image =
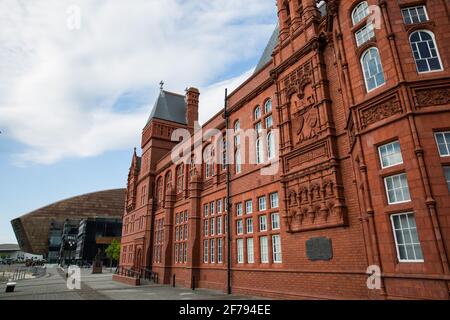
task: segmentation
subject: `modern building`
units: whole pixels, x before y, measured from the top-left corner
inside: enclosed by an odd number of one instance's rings
[[[43,259],[42,255],[35,255],[21,251],[19,246],[16,244],[0,244],[0,261],[24,261],[31,260],[40,261]]]
[[[66,220],[77,220],[78,222],[85,218],[102,217],[116,218],[121,219],[123,216],[126,189],[114,189],[86,194],[57,202],[36,210],[11,221],[19,246],[23,251],[41,255],[50,261],[57,262],[56,260],[59,255],[62,242],[62,237]],[[75,238],[75,250],[76,246],[76,233]]]
[[[450,4],[440,0],[417,1],[335,0],[321,1],[319,9],[315,0],[277,0],[278,25],[253,75],[227,96],[227,108],[203,124],[202,131],[215,128],[219,133],[203,141],[194,137],[194,123],[198,119],[199,91],[190,87],[183,96],[162,89],[142,133],[141,156],[134,152],[129,172],[122,240],[121,267],[139,272],[145,268],[157,274],[161,283],[171,283],[175,278],[177,285],[220,289],[229,292],[281,298],[340,299],[449,299],[450,199]],[[193,137],[176,150],[175,156],[186,149],[196,151],[185,162],[173,161],[173,150],[178,142],[171,139],[175,129],[187,129]],[[118,274],[114,279],[131,283],[132,279]],[[221,165],[221,157],[231,159],[232,165]]]
[[[102,260],[104,265],[112,265],[106,254],[105,251],[114,240],[121,242],[122,224],[122,219],[104,218],[88,218],[81,221],[78,228],[77,241],[76,254],[75,258],[78,264],[92,264],[98,254]]]

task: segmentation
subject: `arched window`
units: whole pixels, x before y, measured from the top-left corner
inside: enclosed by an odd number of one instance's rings
[[[239,120],[236,120],[234,124],[234,129],[235,133],[239,133],[238,132],[240,129],[240,124]]]
[[[189,168],[189,178],[191,182],[193,176],[196,174],[196,169],[195,158],[196,157],[192,156],[190,161]]]
[[[203,154],[203,158],[205,165],[205,178],[208,178],[213,176],[214,174],[214,147],[213,149],[212,145],[208,145],[205,149]]]
[[[269,113],[272,112],[272,103],[271,99],[268,99],[265,103],[265,113]]]
[[[367,2],[368,1],[364,1],[360,3],[353,9],[352,16],[353,25],[355,25],[357,24],[369,15],[369,6]]]
[[[260,106],[257,106],[254,110],[254,119],[256,120],[260,118],[261,116],[261,110]]]
[[[418,30],[420,31],[413,32],[410,36],[410,42],[417,68],[419,73],[434,71],[442,71],[442,66],[438,50],[436,45],[434,33],[426,30]]]
[[[268,155],[268,159],[273,159],[275,156],[275,137],[273,132],[270,132],[267,137],[267,145]]]
[[[163,184],[162,177],[159,177],[157,181],[156,196],[157,203],[158,203],[162,202],[163,198]]]
[[[176,174],[177,178],[176,187],[177,193],[179,193],[183,192],[184,186],[184,166],[185,165],[181,164],[177,167]]]
[[[237,151],[236,149],[235,156],[235,167],[236,173],[240,173],[241,171],[241,154],[239,148]]]
[[[361,58],[361,63],[367,90],[369,92],[383,85],[385,82],[384,74],[378,49],[373,46],[364,52]]]
[[[166,185],[166,193],[172,189],[172,176],[171,171],[168,171],[165,177]]]
[[[261,140],[259,137],[256,141],[255,148],[256,146],[256,163],[259,164],[263,163],[264,161],[263,149]]]

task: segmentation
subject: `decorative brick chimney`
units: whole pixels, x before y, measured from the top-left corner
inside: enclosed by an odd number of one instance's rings
[[[199,97],[200,93],[198,89],[193,87],[190,87],[190,88],[186,90],[186,100],[187,104],[186,113],[186,122],[188,126],[193,128],[194,126],[194,122],[199,120],[198,119]]]

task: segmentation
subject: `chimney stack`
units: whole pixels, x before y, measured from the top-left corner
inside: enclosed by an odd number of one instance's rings
[[[186,122],[188,126],[188,127],[193,128],[194,126],[194,122],[199,120],[198,119],[199,97],[200,93],[198,89],[193,87],[190,87],[190,88],[186,90],[186,100],[187,104],[186,113]]]

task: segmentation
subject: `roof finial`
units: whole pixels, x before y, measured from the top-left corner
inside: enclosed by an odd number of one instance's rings
[[[159,82],[160,86],[160,90],[162,91],[163,90],[164,82],[162,79],[160,83]]]

